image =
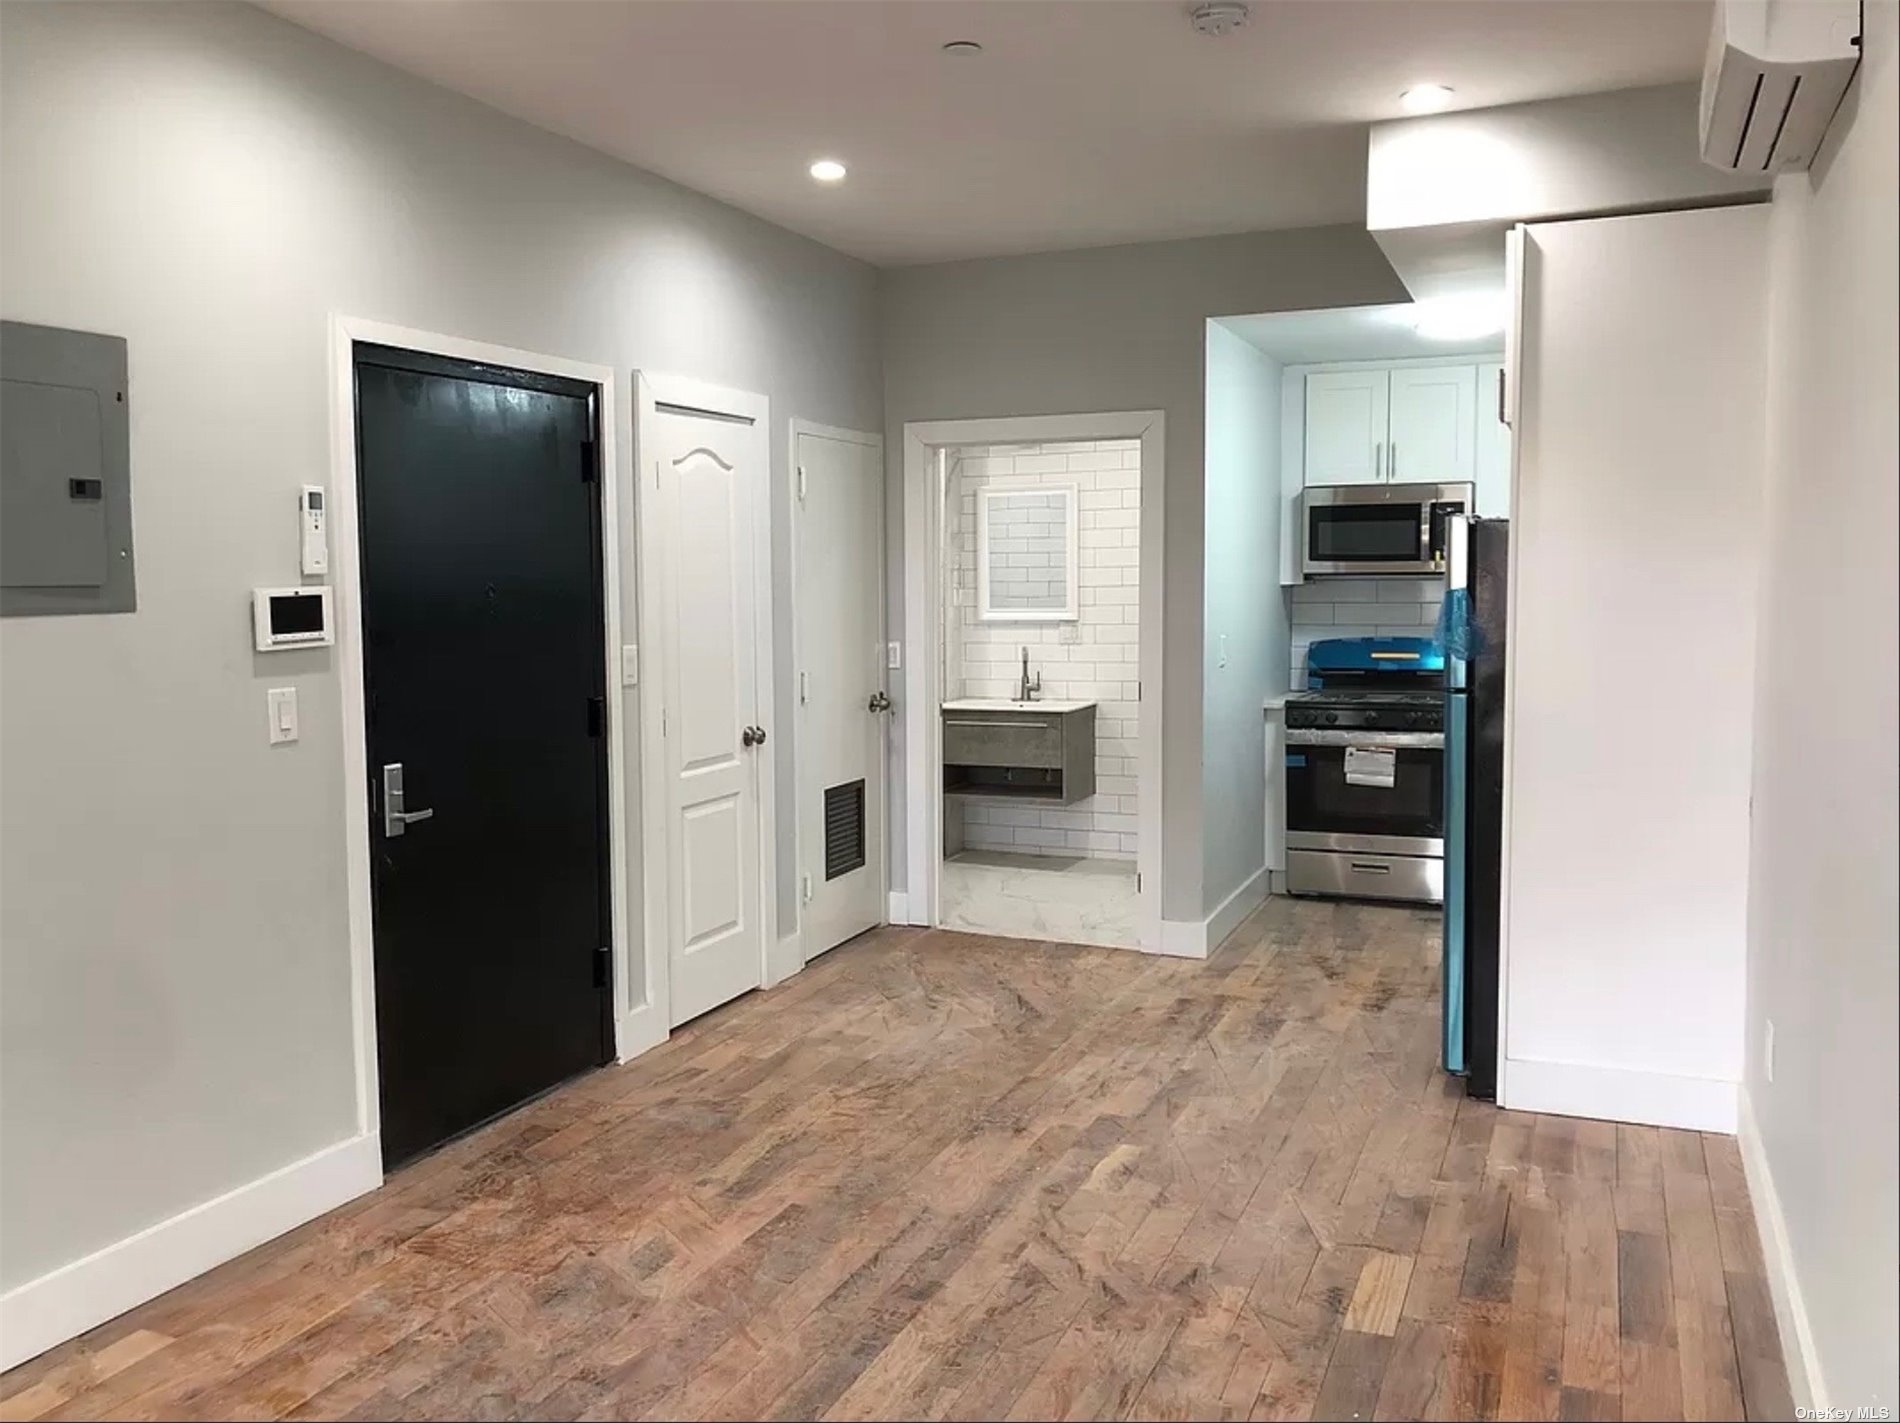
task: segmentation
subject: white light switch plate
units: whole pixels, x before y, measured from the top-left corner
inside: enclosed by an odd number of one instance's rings
[[[622,683],[626,686],[637,686],[639,682],[639,666],[638,645],[629,644],[622,647]]]
[[[268,689],[267,702],[269,721],[269,740],[271,744],[294,742],[299,738],[297,695],[294,687]]]
[[[902,643],[897,641],[892,641],[887,644],[886,666],[888,670],[901,670],[902,664]]]

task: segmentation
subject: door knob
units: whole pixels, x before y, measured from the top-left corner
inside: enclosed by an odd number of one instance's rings
[[[873,713],[888,712],[892,706],[891,700],[883,690],[879,690],[872,693],[868,702],[868,710]]]
[[[767,734],[764,728],[756,726],[747,726],[742,732],[742,745],[749,748],[765,743],[767,739]]]
[[[428,820],[434,816],[433,807],[410,811],[405,809],[404,776],[402,763],[388,763],[382,769],[383,809],[383,826],[386,838],[394,838],[404,835],[408,824]]]

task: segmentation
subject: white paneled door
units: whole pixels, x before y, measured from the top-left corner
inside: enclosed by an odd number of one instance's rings
[[[762,984],[765,937],[760,885],[761,701],[755,658],[759,636],[756,580],[770,575],[757,560],[759,522],[767,518],[768,462],[760,420],[659,401],[653,407],[641,449],[657,499],[663,722],[663,785],[647,792],[665,796],[665,867],[671,1022],[677,1025]]]
[[[798,813],[803,952],[807,960],[884,921],[884,780],[889,703],[884,690],[883,601],[883,466],[881,446],[875,437],[799,428],[795,436],[795,551],[799,714],[798,739]]]

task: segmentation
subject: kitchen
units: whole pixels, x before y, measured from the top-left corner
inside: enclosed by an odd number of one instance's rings
[[[1264,703],[1266,865],[1272,894],[1378,903],[1442,916],[1442,1061],[1474,1097],[1496,1101],[1509,1058],[1511,890],[1515,864],[1520,957],[1544,960],[1516,986],[1521,1024],[1537,1023],[1549,1000],[1610,993],[1593,985],[1613,957],[1587,927],[1594,912],[1631,920],[1670,898],[1707,896],[1717,924],[1736,904],[1737,865],[1726,808],[1704,845],[1659,845],[1649,864],[1675,859],[1672,882],[1646,885],[1646,905],[1622,909],[1634,870],[1615,853],[1583,894],[1550,895],[1576,865],[1633,834],[1627,809],[1651,794],[1670,806],[1731,795],[1746,759],[1664,768],[1645,786],[1630,767],[1655,752],[1654,717],[1695,703],[1700,721],[1735,724],[1749,655],[1710,607],[1718,586],[1732,607],[1745,600],[1748,453],[1731,430],[1723,458],[1711,462],[1708,438],[1723,379],[1707,369],[1701,322],[1736,320],[1760,223],[1743,208],[1533,225],[1512,230],[1493,282],[1407,305],[1234,318],[1221,323],[1266,356],[1278,376],[1279,579],[1286,639],[1285,678]],[[1610,257],[1625,262],[1619,308],[1645,287],[1680,318],[1638,352],[1629,338],[1648,321],[1597,324],[1591,304],[1612,299],[1584,274]],[[1522,1051],[1513,1100],[1548,1109],[1605,1087]],[[1692,685],[1684,659],[1653,639],[1651,627],[1728,651],[1725,664]],[[1716,264],[1698,292],[1678,285],[1699,254]],[[1577,681],[1653,667],[1640,685],[1616,674],[1580,697]],[[1568,959],[1545,959],[1553,929],[1571,935]],[[1725,558],[1689,558],[1726,527]],[[1727,498],[1732,517],[1710,517],[1695,502]],[[1705,401],[1703,433],[1674,421]],[[1593,383],[1611,369],[1620,392],[1614,404]],[[1532,680],[1508,656],[1527,646],[1535,656]],[[1625,992],[1644,993],[1642,966],[1631,962]],[[1631,380],[1662,419],[1647,428]],[[1596,764],[1590,788],[1578,786],[1578,765]]]

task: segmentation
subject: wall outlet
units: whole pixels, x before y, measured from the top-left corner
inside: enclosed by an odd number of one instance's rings
[[[1058,630],[1058,643],[1064,645],[1075,645],[1081,642],[1081,628],[1079,622],[1066,622],[1059,625]]]
[[[1774,1082],[1775,1066],[1775,1025],[1772,1019],[1766,1019],[1764,1025],[1762,1052],[1764,1077],[1768,1083]]]

